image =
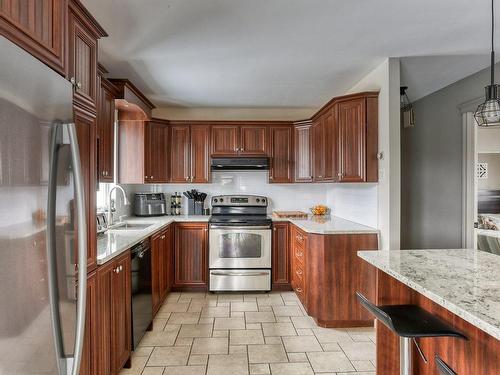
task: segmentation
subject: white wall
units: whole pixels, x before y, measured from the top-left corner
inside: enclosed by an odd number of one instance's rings
[[[175,184],[153,185],[122,185],[127,192],[129,198],[133,203],[133,195],[137,192],[162,192],[169,195],[175,192],[183,192],[187,190],[195,189],[208,194],[205,206],[209,208],[209,200],[213,195],[228,194],[250,194],[267,196],[269,200],[269,214],[274,210],[301,210],[307,212],[315,204],[325,204],[332,209],[332,214],[373,227],[377,226],[377,211],[376,184],[353,184],[349,190],[345,190],[346,185],[310,183],[304,184],[268,184],[268,172],[213,172],[211,184]],[[348,197],[358,202],[357,207],[344,207],[344,199]],[[187,210],[186,201],[183,197],[183,209]],[[357,194],[357,197],[351,197],[350,194]],[[131,214],[125,211],[118,214]],[[121,208],[121,202],[117,205]]]
[[[157,108],[153,110],[153,117],[171,120],[261,120],[272,120],[295,121],[310,118],[319,108],[240,108],[214,107],[199,108],[177,107],[164,107],[162,108]]]
[[[399,58],[389,58],[380,65],[350,89],[348,93],[379,90],[379,112],[378,116],[379,134],[379,152],[383,152],[383,158],[379,162],[378,204],[378,228],[381,232],[381,249],[386,250],[390,249],[395,250],[400,248],[400,144],[399,93],[400,79]],[[359,212],[360,191],[357,186],[346,186],[342,194],[342,209],[340,213],[347,212]],[[367,197],[374,194],[374,190],[368,189],[363,192]]]

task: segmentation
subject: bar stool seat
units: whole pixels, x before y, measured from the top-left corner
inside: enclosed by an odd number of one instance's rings
[[[412,375],[411,341],[413,341],[425,362],[428,362],[420,347],[415,339],[429,337],[455,337],[467,340],[466,336],[427,311],[416,305],[409,304],[405,305],[389,305],[377,306],[360,293],[356,292],[357,297],[363,307],[373,314],[376,318],[388,328],[400,337],[400,375]]]

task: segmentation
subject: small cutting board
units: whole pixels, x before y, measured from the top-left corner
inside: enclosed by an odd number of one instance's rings
[[[304,212],[300,211],[273,211],[273,216],[279,218],[307,218],[308,216],[308,214]]]

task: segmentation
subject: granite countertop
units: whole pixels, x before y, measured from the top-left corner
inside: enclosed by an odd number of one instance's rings
[[[361,251],[357,254],[364,260],[458,316],[492,336],[500,341],[500,256],[476,250],[458,249],[448,250],[413,250],[391,251]]]
[[[136,223],[140,224],[151,223],[152,225],[143,230],[115,231],[111,230],[97,236],[97,264],[101,265],[127,250],[131,247],[149,237],[160,230],[164,227],[174,222],[208,222],[210,216],[195,216],[182,215],[178,216],[141,217],[129,217],[124,221],[128,223]]]
[[[272,217],[272,221],[288,221],[301,229],[307,233],[316,234],[340,234],[344,233],[353,234],[360,234],[371,233],[378,234],[379,230],[335,216],[330,216],[318,218],[310,215],[307,219],[302,219],[280,218]]]

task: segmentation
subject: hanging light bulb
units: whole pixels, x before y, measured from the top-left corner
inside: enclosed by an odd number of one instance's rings
[[[491,74],[491,84],[485,87],[485,94],[486,98],[485,102],[479,105],[474,115],[478,126],[487,127],[500,126],[500,102],[498,98],[499,86],[494,83],[495,73],[495,63],[494,40],[494,0],[492,0],[491,3],[491,66],[490,70]]]

